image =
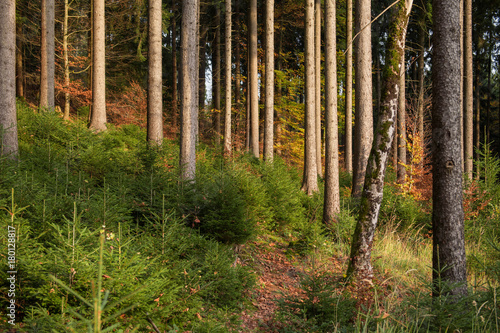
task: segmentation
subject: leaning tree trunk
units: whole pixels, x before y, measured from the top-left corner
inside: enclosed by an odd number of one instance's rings
[[[147,141],[152,144],[161,145],[163,141],[163,125],[162,78],[162,4],[161,0],[149,0],[148,43],[148,96],[147,103]]]
[[[389,36],[384,74],[384,81],[381,110],[378,119],[376,134],[368,161],[364,187],[361,198],[359,217],[353,237],[349,264],[347,276],[355,275],[361,278],[371,279],[373,275],[373,269],[371,263],[371,254],[374,234],[377,224],[379,211],[383,196],[384,181],[389,152],[391,148],[395,127],[398,104],[401,58],[404,54],[405,40],[409,15],[413,0],[399,1],[394,10],[395,12],[393,16],[394,23],[390,25]]]
[[[2,42],[0,45],[0,103],[0,156],[8,156],[16,160],[18,153],[18,143],[16,109],[16,84],[15,67],[16,55],[16,24],[15,19],[16,15],[15,8],[15,1],[2,1],[0,4],[0,39]]]
[[[451,301],[455,301],[459,297],[467,295],[467,282],[464,231],[464,218],[462,202],[462,180],[460,132],[460,50],[460,0],[433,0],[433,49],[432,98],[433,166],[433,214],[432,218],[433,244],[433,296],[447,294],[452,296]]]
[[[325,111],[325,188],[324,200],[323,221],[327,225],[333,222],[340,209],[339,184],[338,136],[337,101],[337,78],[336,55],[336,19],[335,0],[330,0],[325,2],[325,92],[326,96]]]

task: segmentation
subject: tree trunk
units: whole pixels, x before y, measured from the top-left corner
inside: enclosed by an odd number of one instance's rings
[[[148,35],[148,91],[147,138],[148,142],[152,144],[161,145],[163,141],[163,125],[162,80],[162,0],[149,0]]]
[[[406,172],[406,120],[406,112],[405,103],[406,99],[405,90],[405,64],[404,57],[405,59],[404,52],[401,58],[402,62],[401,67],[401,71],[399,81],[399,88],[400,86],[398,105],[398,112],[397,119],[399,136],[397,136],[398,140],[398,160],[397,177],[397,181],[401,184],[405,182]]]
[[[250,144],[250,148],[254,157],[259,158],[260,156],[259,141],[259,116],[258,93],[258,77],[257,54],[257,0],[250,0],[249,25],[249,35],[250,39],[249,44],[249,85],[250,119],[251,117],[250,126],[251,133],[250,136],[251,140]]]
[[[477,71],[476,76],[476,83],[475,87],[476,99],[475,97],[476,105],[476,112],[475,117],[476,115],[475,130],[475,146],[478,150],[480,146],[480,122],[481,100],[481,84],[480,73],[481,71],[479,59],[477,59],[476,62]],[[477,165],[476,172],[476,178],[479,179],[480,177],[480,170],[479,165]],[[479,55],[476,56],[479,58]],[[467,152],[467,147],[466,150]]]
[[[63,48],[64,70],[64,83],[65,87],[64,100],[64,104],[63,119],[69,120],[70,116],[70,95],[69,91],[70,81],[69,55],[69,49],[68,40],[69,36],[68,34],[69,4],[69,0],[64,0],[64,7],[63,30]]]
[[[465,11],[465,40],[464,44],[465,50],[464,61],[465,73],[464,96],[465,104],[464,102],[465,112],[465,144],[464,142],[465,150],[465,166],[464,171],[468,178],[472,181],[473,173],[473,105],[473,85],[472,40],[472,0],[465,0],[464,13]]]
[[[177,129],[178,105],[178,86],[177,82],[178,78],[177,69],[177,31],[176,24],[177,4],[176,0],[172,0],[173,4],[172,31],[172,75],[173,73],[172,82],[173,80],[172,87],[172,126],[175,132]]]
[[[433,139],[433,250],[433,296],[448,294],[456,297],[465,296],[467,292],[467,284],[464,230],[464,219],[462,203],[462,182],[460,142],[460,51],[460,0],[433,0],[433,69],[432,78],[433,86],[432,117]]]
[[[105,96],[106,92],[105,81],[106,77],[105,70],[105,0],[93,0],[93,64],[92,68],[93,72],[92,79],[92,94],[93,106],[90,125],[89,128],[96,132],[98,132],[106,130],[106,100]]]
[[[315,5],[314,32],[315,40],[314,44],[315,48],[314,54],[315,62],[315,115],[316,149],[316,156],[317,160],[316,162],[319,176],[323,178],[322,161],[322,146],[321,123],[321,0],[315,0]]]
[[[55,7],[54,0],[42,0],[42,20],[41,27],[42,31],[41,36],[41,72],[40,95],[40,108],[47,108],[52,111],[54,107],[54,96],[55,82],[54,80],[55,62]]]
[[[23,57],[23,27],[21,23],[17,21],[16,26],[16,42],[17,46],[16,57],[16,95],[19,97],[24,97],[24,80]]]
[[[308,195],[311,195],[319,190],[317,182],[317,172],[316,137],[315,128],[316,130],[315,115],[315,60],[314,35],[315,31],[314,24],[314,0],[306,0],[305,43],[305,130],[304,169],[302,188]]]
[[[198,42],[199,4],[197,0],[183,0],[182,5],[181,46],[181,116],[180,155],[180,161],[181,179],[185,181],[194,181],[196,168],[196,158],[195,160],[197,129],[196,123],[198,120],[198,104],[199,82],[198,74],[199,68],[198,63],[199,57]]]
[[[424,113],[425,103],[424,97],[425,89],[425,37],[427,33],[426,24],[426,17],[425,8],[423,8],[421,14],[420,22],[419,26],[419,42],[420,52],[418,60],[418,71],[417,75],[418,79],[418,88],[419,86],[418,95],[417,105],[418,111],[418,133],[416,134],[420,136],[420,142],[424,148],[425,146],[424,119],[425,117]]]
[[[221,56],[220,47],[221,43],[220,24],[220,3],[216,0],[216,13],[215,22],[216,26],[215,37],[215,48],[214,52],[215,58],[212,63],[213,69],[213,79],[214,87],[213,91],[215,115],[214,119],[215,135],[215,142],[217,146],[220,145],[221,127]]]
[[[347,29],[346,27],[347,34],[346,73],[345,118],[345,168],[348,173],[352,173],[353,169],[352,165],[353,161],[352,154],[352,52],[353,47],[352,42],[352,0],[347,0]]]
[[[334,0],[325,2],[325,95],[325,132],[325,187],[323,217],[323,222],[329,224],[333,222],[340,211],[339,182],[338,140],[337,100],[336,37],[336,5]]]
[[[264,159],[268,162],[272,162],[274,153],[274,0],[266,0],[266,23],[265,27],[266,33],[266,48],[265,71],[265,87],[266,91],[265,96],[265,127],[264,131],[265,135],[264,142]]]
[[[350,256],[350,260],[347,275],[355,275],[361,279],[366,278],[370,280],[373,276],[373,269],[371,263],[371,256],[374,234],[377,224],[380,207],[382,201],[385,173],[389,153],[394,135],[399,93],[399,80],[401,69],[401,60],[403,56],[408,19],[412,4],[412,0],[395,5],[393,17],[394,23],[390,25],[384,73],[383,98],[377,124],[376,134],[368,162],[364,186],[361,200],[359,216],[353,237]]]
[[[15,1],[2,1],[0,4],[0,39],[2,42],[0,45],[0,92],[0,156],[8,156],[13,159],[17,159],[18,155],[18,138],[16,110],[16,78],[15,74],[16,62],[16,14]]]
[[[371,15],[371,0],[356,0],[355,13],[355,20],[356,32],[359,34],[355,43],[356,61],[355,84],[356,85],[355,94],[356,103],[355,108],[356,117],[354,139],[354,164],[352,196],[360,198],[365,176],[367,163],[373,139],[373,121],[372,98],[372,79],[371,31],[370,27]],[[360,34],[360,30],[364,29]]]
[[[226,155],[231,155],[231,123],[232,108],[231,83],[232,73],[231,39],[232,41],[231,30],[232,25],[231,14],[232,16],[231,0],[226,0],[225,2],[226,6],[225,11],[225,117],[224,124],[225,128],[224,135],[224,151]]]

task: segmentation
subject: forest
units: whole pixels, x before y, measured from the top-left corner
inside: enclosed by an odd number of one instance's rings
[[[172,333],[177,332],[500,332],[500,190],[500,0],[212,0],[2,0],[0,7],[0,332]]]

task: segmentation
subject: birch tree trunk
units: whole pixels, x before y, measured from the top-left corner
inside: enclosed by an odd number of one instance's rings
[[[196,168],[196,146],[198,111],[199,68],[198,64],[199,54],[198,45],[199,41],[198,29],[199,15],[198,17],[199,5],[198,0],[183,0],[182,5],[181,46],[181,117],[180,150],[180,161],[181,179],[185,181],[194,181]]]
[[[93,52],[92,59],[93,63],[92,68],[92,99],[93,103],[90,124],[89,128],[96,132],[98,132],[106,130],[106,100],[105,96],[106,92],[105,82],[106,78],[105,69],[105,0],[93,0],[93,33],[92,37],[93,43]]]
[[[325,3],[325,97],[325,164],[325,187],[323,217],[323,222],[329,224],[333,222],[340,210],[339,183],[338,138],[337,97],[337,70],[336,47],[336,5],[335,0],[327,0]]]
[[[42,0],[42,16],[41,27],[42,31],[41,36],[41,72],[40,95],[40,108],[47,108],[52,111],[54,107],[54,96],[55,82],[54,80],[55,64],[55,7],[54,0]]]
[[[347,26],[346,30],[347,36],[346,69],[346,73],[345,118],[345,168],[348,173],[353,173],[352,143],[352,52],[353,48],[352,41],[352,0],[347,0]]]
[[[266,23],[265,27],[266,31],[266,48],[265,71],[265,87],[266,91],[265,96],[265,122],[264,129],[265,127],[264,150],[264,160],[272,163],[274,155],[274,0],[266,0]]]
[[[147,106],[148,110],[147,117],[147,141],[152,144],[161,145],[163,141],[163,125],[162,80],[162,0],[149,0],[149,4],[148,9],[149,13],[148,22],[148,95]]]
[[[365,177],[367,162],[373,140],[373,119],[372,96],[372,63],[371,40],[371,30],[370,26],[371,16],[371,0],[356,0],[355,13],[355,31],[359,34],[355,43],[356,74],[355,81],[355,98],[356,102],[355,109],[356,116],[354,139],[353,183],[352,192],[352,197],[360,197]]]
[[[18,138],[16,108],[16,79],[15,66],[16,60],[16,10],[15,1],[2,1],[0,4],[0,39],[2,42],[0,45],[0,104],[0,156],[7,156],[13,159],[17,159],[18,153]]]
[[[319,190],[317,182],[317,159],[316,150],[315,95],[315,73],[314,40],[314,0],[306,0],[305,43],[305,130],[304,169],[302,188],[308,195],[311,195]]]
[[[225,113],[224,128],[225,126],[224,135],[224,150],[225,154],[230,155],[232,143],[231,134],[232,99],[231,93],[232,63],[231,46],[232,36],[231,32],[232,22],[232,16],[231,0],[225,0],[225,60]]]
[[[448,294],[453,296],[452,301],[457,297],[467,295],[467,282],[464,231],[464,217],[462,203],[462,184],[460,132],[460,51],[460,0],[433,0],[433,69],[432,78],[433,86],[432,90],[433,172],[433,214],[432,218],[433,232],[433,296]]]
[[[398,3],[393,9],[393,20],[388,33],[388,40],[385,66],[381,109],[378,119],[373,145],[368,162],[364,186],[361,198],[359,217],[353,237],[347,276],[354,275],[361,279],[370,279],[374,276],[371,261],[371,254],[374,235],[378,220],[379,211],[383,196],[384,178],[395,129],[395,121],[398,107],[399,87],[399,80],[401,69],[401,58],[404,53],[405,42],[408,20],[413,0],[406,0]]]

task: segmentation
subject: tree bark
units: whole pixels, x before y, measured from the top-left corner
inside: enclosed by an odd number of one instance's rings
[[[393,17],[394,23],[390,25],[387,48],[381,108],[377,124],[376,134],[368,161],[366,175],[361,200],[359,216],[353,237],[347,276],[354,275],[361,279],[371,279],[373,275],[373,269],[371,263],[371,256],[374,234],[377,224],[379,211],[383,196],[384,180],[388,157],[394,135],[399,93],[399,80],[401,69],[401,59],[404,53],[405,42],[408,20],[413,0],[407,0],[406,3],[402,1],[395,6]]]
[[[352,37],[352,0],[347,0],[347,26],[346,30],[347,36],[346,69],[346,73],[345,118],[345,168],[348,173],[353,173],[352,142],[352,56],[353,52]]]
[[[397,136],[398,146],[398,154],[397,181],[401,184],[405,182],[406,172],[406,162],[407,164],[406,155],[406,113],[405,104],[406,100],[405,91],[405,58],[404,53],[401,57],[402,64],[401,65],[401,71],[399,81],[399,88],[400,86],[398,105],[398,113],[397,117],[398,129],[399,136]]]
[[[105,82],[106,78],[105,69],[105,0],[93,0],[93,42],[92,89],[92,99],[93,101],[91,119],[89,128],[96,132],[98,132],[106,130],[106,100],[105,96],[106,92]]]
[[[265,27],[266,33],[266,48],[265,71],[265,87],[266,91],[265,96],[265,127],[264,131],[265,135],[264,142],[264,160],[272,163],[274,155],[274,0],[266,0],[266,23]]]
[[[464,230],[464,219],[462,203],[462,183],[460,141],[460,43],[460,0],[433,0],[433,70],[432,79],[433,85],[432,118],[433,140],[433,217],[433,296],[448,294],[457,297],[465,296],[467,292],[467,284]]]
[[[316,160],[318,176],[323,177],[322,162],[322,146],[321,123],[321,0],[315,0],[314,30],[315,43],[314,41],[315,49],[314,53],[315,61],[315,115],[316,149]]]
[[[149,0],[148,37],[148,98],[147,105],[148,109],[147,120],[147,139],[149,143],[160,146],[163,141],[163,125],[162,78],[162,0]]]
[[[212,64],[213,68],[213,90],[215,115],[214,119],[215,137],[215,142],[217,146],[220,145],[221,129],[221,56],[220,47],[221,43],[220,24],[220,4],[217,0],[215,5],[216,9],[216,14],[215,21],[216,25],[215,38],[215,48],[214,53],[215,57]]]
[[[224,134],[224,151],[226,155],[231,155],[231,150],[232,144],[231,133],[232,99],[231,92],[232,64],[231,45],[232,37],[231,33],[232,21],[231,14],[232,16],[231,0],[225,0],[225,70],[225,116],[224,125],[225,129]]]
[[[257,0],[250,0],[249,25],[249,76],[249,89],[250,119],[251,117],[250,126],[251,133],[250,134],[250,148],[254,157],[259,158],[260,156],[259,141],[259,116],[258,93],[258,77],[257,54]]]
[[[314,24],[314,0],[306,0],[305,42],[305,130],[304,169],[302,188],[308,195],[311,195],[319,190],[317,182],[317,172],[316,137],[315,128],[316,130],[315,115],[315,62],[314,35],[315,31]]]
[[[177,79],[178,81],[177,66],[177,30],[176,26],[177,14],[177,0],[172,0],[173,4],[173,10],[172,8],[173,13],[172,22],[172,71],[173,75],[172,80],[173,81],[172,86],[172,126],[176,132],[177,128],[178,108],[178,86]]]
[[[340,213],[339,180],[338,141],[337,97],[337,80],[336,37],[336,5],[335,0],[325,1],[325,95],[325,132],[325,187],[323,217],[323,222],[330,225],[336,218],[336,214]]]
[[[69,37],[68,33],[69,7],[69,0],[64,0],[64,7],[63,30],[63,48],[64,70],[64,84],[66,90],[64,94],[64,103],[63,120],[69,120],[70,116],[70,101],[71,97],[69,92],[70,80],[69,55],[69,49],[68,41]]]
[[[55,82],[54,80],[55,70],[55,7],[54,0],[42,0],[42,18],[41,27],[42,31],[41,36],[41,72],[40,95],[40,108],[48,108],[50,111],[54,109],[54,96]]]
[[[0,39],[2,42],[0,45],[0,93],[0,156],[7,156],[13,159],[17,159],[18,155],[18,136],[16,110],[16,77],[15,73],[16,63],[16,14],[15,1],[2,1],[0,4]]]
[[[182,5],[181,46],[181,117],[180,154],[180,161],[181,179],[184,181],[194,181],[196,169],[196,145],[198,113],[199,73],[198,59],[199,59],[198,48],[199,38],[198,29],[199,15],[198,17],[199,5],[198,0],[183,0]]]
[[[355,43],[355,56],[356,62],[355,83],[356,87],[355,92],[355,101],[356,99],[355,111],[356,117],[354,139],[353,183],[352,196],[357,197],[361,196],[366,170],[367,162],[373,138],[373,121],[372,98],[372,74],[371,30],[370,26],[364,27],[370,24],[371,18],[371,0],[356,0],[355,13],[355,31],[359,34]],[[364,31],[360,32],[364,28]]]
[[[465,40],[464,44],[465,50],[464,61],[465,73],[464,95],[465,119],[465,125],[464,132],[465,130],[464,151],[465,165],[464,169],[465,173],[470,180],[472,180],[473,174],[473,137],[473,85],[472,40],[472,0],[465,0],[464,13],[465,11]]]

